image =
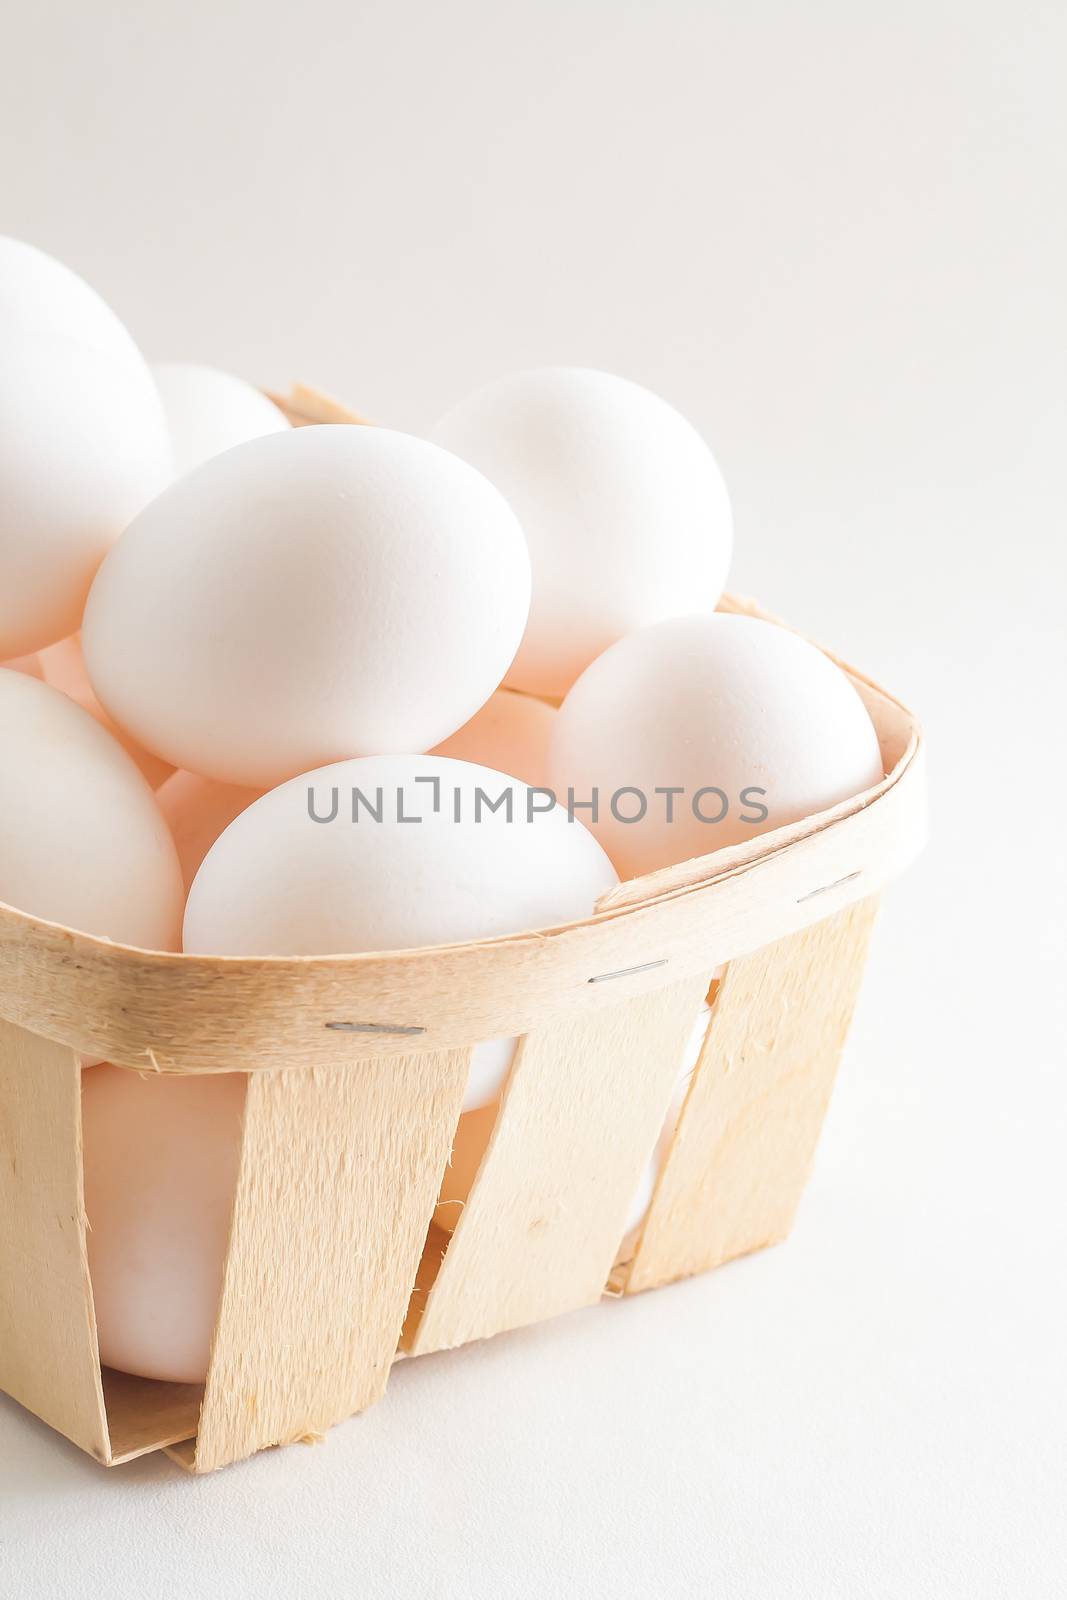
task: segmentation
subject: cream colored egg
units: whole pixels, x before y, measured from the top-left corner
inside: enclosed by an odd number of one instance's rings
[[[76,631],[96,568],[132,518],[171,478],[170,448],[162,406],[143,361],[108,356],[84,344],[54,335],[13,333],[0,329],[3,346],[0,383],[0,658],[35,651]]]
[[[242,379],[224,371],[188,362],[155,363],[151,370],[162,399],[170,431],[176,476],[181,476],[212,457],[247,440],[290,428],[281,411],[261,392]]]
[[[813,645],[778,625],[744,616],[722,614],[665,621],[621,640],[590,666],[567,696],[554,726],[549,761],[552,784],[563,802],[570,794],[583,807],[596,797],[597,819],[580,810],[624,879],[699,856],[815,814],[872,787],[884,774],[877,736],[861,699],[844,673]]]
[[[589,663],[616,640],[642,626],[702,607],[712,611],[724,586],[732,548],[732,518],[727,491],[713,454],[695,429],[667,403],[640,386],[610,374],[578,368],[552,368],[519,373],[484,387],[457,405],[438,422],[430,436],[478,468],[507,498],[526,533],[534,571],[530,621],[506,683],[512,687],[552,698],[562,696]]]
[[[142,747],[110,718],[96,697],[86,671],[79,635],[73,635],[41,651],[40,658],[44,680],[72,699],[108,730],[133,759],[153,789],[158,789],[174,770],[173,766]]]
[[[529,786],[542,787],[548,784],[548,743],[556,712],[552,707],[530,696],[501,688],[494,694],[470,721],[436,748],[432,753],[478,764],[520,779]]]
[[[405,435],[371,427],[319,426],[290,430],[238,445],[176,482],[138,518],[98,573],[86,612],[83,640],[90,678],[109,713],[140,742],[177,766],[237,785],[264,788],[329,761],[355,755],[428,749],[466,722],[497,686],[521,637],[529,602],[529,561],[521,529],[503,499],[479,474],[443,450]]]
[[[312,955],[394,950],[467,941],[557,925],[586,917],[618,879],[594,837],[560,810],[531,809],[528,787],[485,768],[434,756],[384,756],[339,763],[295,779],[264,795],[232,822],[205,857],[189,894],[184,923],[184,948],[195,953],[227,955]],[[489,1041],[470,1078],[466,1109],[496,1097],[510,1064],[512,1041]]]
[[[175,842],[187,891],[207,852],[232,821],[261,795],[262,791],[229,785],[180,770],[167,778],[158,791],[158,800]]]
[[[124,325],[96,291],[67,266],[32,245],[8,236],[0,236],[0,333],[5,345],[12,334],[58,335],[86,345],[104,355],[143,366],[139,350]]]
[[[177,949],[184,888],[175,848],[153,794],[126,752],[92,717],[54,688],[18,673],[0,673],[0,901],[37,917],[125,944],[164,951]]]
[[[242,1074],[156,1078],[101,1064],[82,1074],[85,1201],[89,1260],[102,1361],[106,1365],[149,1378],[192,1383],[204,1381],[221,1290],[239,1159],[246,1080]]]

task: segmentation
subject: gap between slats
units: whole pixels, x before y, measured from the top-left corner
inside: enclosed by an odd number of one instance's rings
[[[431,1241],[406,1325],[404,1346],[412,1355],[453,1346],[550,1317],[599,1299],[611,1268],[631,1202],[660,1131],[685,1046],[709,983],[706,975],[606,1006],[590,1016],[571,1016],[526,1036],[520,1044],[489,1144],[461,1217],[435,1274]]]

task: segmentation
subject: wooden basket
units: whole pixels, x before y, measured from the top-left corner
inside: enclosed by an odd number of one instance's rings
[[[709,1268],[786,1236],[806,1180],[859,986],[880,888],[915,856],[925,837],[924,755],[916,721],[895,699],[846,666],[878,729],[887,777],[873,790],[803,822],[619,886],[585,922],[466,945],[331,958],[234,959],[154,953],[113,944],[0,907],[0,1388],[107,1465],[161,1448],[203,1473],[273,1445],[317,1435],[381,1397],[394,1359],[462,1344],[619,1294],[631,1294]],[[147,1381],[101,1369],[86,1249],[78,1051],[142,1072],[250,1074],[228,1254],[207,1382],[203,1387]],[[452,1238],[429,1226],[459,1113],[471,1051],[480,1040],[522,1036],[488,1150]],[[625,1216],[660,1133],[685,1042],[706,996],[712,1011],[702,1051],[637,1244],[619,1254]],[[359,420],[301,391],[294,420]],[[763,616],[756,606],[726,598],[720,608]]]

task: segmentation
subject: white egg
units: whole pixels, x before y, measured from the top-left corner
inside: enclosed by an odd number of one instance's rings
[[[0,379],[0,658],[35,651],[76,631],[96,568],[132,518],[170,480],[170,448],[161,404],[144,362],[108,356],[85,344],[55,335],[0,332],[4,344]]]
[[[548,743],[556,713],[551,706],[530,696],[501,688],[494,694],[471,720],[437,747],[432,753],[481,765],[520,779],[529,786],[542,787],[548,784]]]
[[[205,1379],[221,1290],[240,1153],[246,1078],[242,1075],[154,1077],[103,1064],[82,1073],[85,1198],[89,1263],[103,1364],[149,1378],[194,1383]]]
[[[493,1104],[500,1095],[513,1063],[519,1039],[501,1037],[483,1041],[477,1044],[472,1053],[468,1079],[463,1105],[464,1112]]]
[[[176,477],[183,475],[210,458],[246,440],[289,429],[289,423],[280,410],[265,395],[244,380],[221,370],[189,362],[154,363],[151,369],[165,409],[170,432]]]
[[[265,788],[330,761],[356,755],[428,749],[461,726],[497,687],[521,636],[529,603],[529,559],[520,527],[500,494],[478,473],[442,449],[406,435],[370,427],[319,426],[296,429],[240,444],[176,482],[137,519],[97,575],[86,611],[82,638],[90,677],[105,708],[141,743],[181,768],[238,785]]]
[[[549,755],[551,782],[563,805],[572,797],[583,808],[596,797],[596,821],[587,808],[579,811],[625,879],[696,857],[815,814],[878,784],[884,771],[876,733],[862,701],[844,673],[817,648],[781,626],[743,616],[721,614],[669,620],[621,639],[588,668],[566,698],[554,726]]]
[[[142,747],[110,718],[98,701],[87,675],[79,635],[73,635],[46,648],[39,656],[44,680],[68,696],[89,713],[119,742],[135,762],[153,789],[158,789],[174,770],[173,766]]]
[[[185,950],[216,955],[312,955],[394,950],[467,941],[552,926],[586,917],[618,879],[605,855],[585,828],[560,810],[530,809],[528,787],[487,768],[433,756],[380,756],[338,763],[292,780],[257,800],[232,822],[205,857],[190,892],[183,925]],[[482,1046],[469,1082],[466,1110],[497,1097],[510,1064],[513,1041],[491,1041]]]
[[[705,606],[712,611],[725,584],[732,546],[732,518],[727,492],[713,454],[694,428],[666,402],[634,383],[600,372],[574,368],[553,368],[520,373],[484,387],[450,410],[433,428],[431,437],[482,471],[508,499],[525,531],[533,564],[533,594],[528,627],[506,682],[512,687],[553,698],[564,694],[584,668],[610,644],[639,627]]]
[[[180,770],[165,780],[157,792],[158,802],[174,838],[187,891],[190,886],[207,852],[230,823],[255,800],[259,798],[262,791],[229,785]]]
[[[161,950],[177,949],[184,888],[175,848],[153,793],[128,755],[90,715],[54,688],[21,674],[0,671],[0,901],[39,918],[130,945]]]
[[[0,236],[0,334],[5,346],[12,335],[40,334],[64,336],[115,360],[129,360],[139,368],[144,366],[139,350],[124,325],[97,292],[67,266],[32,245],[7,236]]]

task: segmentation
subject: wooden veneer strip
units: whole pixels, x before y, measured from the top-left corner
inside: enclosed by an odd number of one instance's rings
[[[874,896],[796,934],[731,963],[716,990],[708,1032],[630,1270],[621,1275],[627,1292],[633,1293],[711,1268],[786,1237],[808,1176],[860,985],[877,908]]]
[[[0,1388],[99,1460],[108,1462],[110,1454],[87,1258],[82,1169],[80,1062],[69,1050],[0,1021]]]
[[[625,1218],[660,1131],[684,1050],[709,982],[706,972],[588,1015],[568,1016],[545,1025],[522,1040],[488,1149],[416,1325],[409,1320],[407,1342],[412,1355],[457,1345],[541,1320],[599,1299],[624,1229]]]
[[[392,1056],[350,1069],[317,1067],[255,1074],[249,1080],[242,1154],[224,1286],[195,1453],[196,1470],[204,1472],[272,1445],[316,1434],[377,1400],[385,1388],[447,1158],[469,1069],[469,1051]]]

